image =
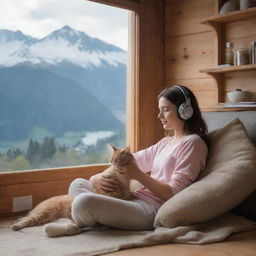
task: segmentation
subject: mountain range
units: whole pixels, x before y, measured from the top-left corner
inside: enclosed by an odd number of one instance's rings
[[[34,38],[24,34],[20,31],[15,32],[7,30],[0,30],[0,45],[1,49],[0,66],[8,67],[23,63],[30,63],[34,65],[57,65],[64,62],[71,63],[74,65],[84,68],[92,68],[106,66],[117,66],[120,64],[126,65],[126,61],[127,53],[121,49],[96,38],[92,38],[83,32],[77,31],[68,26],[64,26],[63,28],[55,31],[41,39]]]
[[[127,53],[121,49],[96,38],[92,38],[83,32],[74,30],[67,25],[41,39],[34,38],[19,31],[0,30],[0,140],[13,140],[25,138],[30,134],[33,127],[42,127],[56,134],[60,135],[67,131],[86,130],[94,131],[99,130],[112,130],[119,129],[124,125],[117,119],[116,112],[125,111],[126,79],[126,63]]]

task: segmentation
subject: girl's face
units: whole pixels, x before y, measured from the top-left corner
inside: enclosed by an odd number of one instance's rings
[[[178,115],[176,105],[175,105],[168,100],[163,97],[162,96],[159,100],[159,111],[158,117],[162,123],[165,130],[175,130],[182,129],[184,124],[184,121],[181,120]]]

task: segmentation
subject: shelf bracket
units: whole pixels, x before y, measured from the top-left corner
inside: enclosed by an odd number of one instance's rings
[[[225,97],[224,82],[225,74],[223,73],[207,73],[214,78],[216,83],[218,95],[217,96],[217,104],[221,103],[219,102],[223,102],[225,101]]]

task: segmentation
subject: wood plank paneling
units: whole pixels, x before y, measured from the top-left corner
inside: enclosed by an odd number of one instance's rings
[[[247,20],[231,23],[226,24],[226,34],[227,40],[233,40],[240,39],[244,37],[250,37],[255,40],[256,34],[256,28],[255,30],[256,24],[256,18],[252,18],[254,19]]]
[[[1,204],[0,209],[0,216],[8,215],[8,213],[12,212],[12,198],[15,197],[23,196],[32,195],[33,207],[35,206],[43,200],[44,200],[53,196],[65,194],[67,194],[68,187],[72,180],[66,180],[64,181],[42,182],[39,183],[41,184],[36,183],[26,184],[21,184],[6,186],[4,190],[0,189],[1,194],[1,198],[4,198],[4,204]]]
[[[230,73],[226,74],[226,82],[225,93],[229,91],[236,90],[236,89],[249,90],[252,94],[252,99],[250,100],[256,101],[256,72],[254,71],[247,71],[246,74],[246,80],[243,73],[242,75],[241,72],[234,73]]]
[[[166,11],[165,22],[165,49],[165,84],[167,88],[171,82],[180,81],[189,87],[193,84],[192,90],[196,95],[198,99],[200,107],[204,110],[208,109],[216,110],[218,99],[222,102],[225,98],[226,91],[232,90],[238,88],[252,91],[255,99],[256,86],[255,81],[256,76],[255,71],[250,71],[229,73],[213,77],[207,74],[200,74],[198,69],[210,68],[216,67],[217,64],[223,64],[224,57],[225,41],[232,41],[234,44],[234,49],[240,48],[249,47],[250,42],[256,39],[256,32],[255,28],[256,20],[255,18],[238,22],[228,23],[222,26],[217,25],[213,28],[210,26],[200,24],[201,21],[210,17],[218,14],[219,7],[223,5],[224,1],[218,0],[165,0]],[[218,31],[220,40],[217,42],[216,31]],[[218,86],[216,78],[219,82]],[[204,79],[207,83],[203,83]]]
[[[165,85],[167,87],[173,84],[182,84],[189,87],[195,94],[198,100],[201,109],[215,107],[217,103],[218,94],[216,82],[214,78],[205,73],[199,73],[200,68],[212,67],[216,66],[218,56],[216,36],[216,32],[209,26],[200,24],[200,21],[210,16],[214,16],[218,7],[215,0],[191,0],[189,1],[167,0],[165,6],[166,10],[165,25],[166,26],[165,33]]]
[[[110,5],[116,7],[127,9],[135,11],[139,11],[140,5],[140,1],[130,0],[90,0],[88,1],[96,2],[101,4],[105,4]]]
[[[187,79],[167,80],[166,79],[166,83],[169,87],[170,86],[177,84],[183,85],[187,85],[188,88],[194,91],[216,91],[216,86],[213,82],[211,77],[207,78],[203,78]]]
[[[108,164],[104,164],[100,165],[95,165],[81,166],[61,168],[51,169],[45,169],[29,171],[21,171],[1,173],[0,176],[0,188],[3,186],[19,184],[28,183],[38,183],[47,181],[62,180],[71,179],[77,177],[90,177],[94,173],[100,172],[109,166]]]
[[[185,79],[203,77],[209,77],[207,74],[201,73],[198,71],[203,68],[216,65],[215,63],[216,59],[216,52],[214,46],[214,40],[215,36],[213,32],[207,32],[205,33],[200,33],[168,38],[166,40],[166,80],[179,79]]]
[[[138,23],[139,27],[139,35],[138,56],[139,58],[138,75],[137,99],[137,107],[136,111],[138,114],[136,122],[137,130],[137,145],[135,151],[149,146],[157,142],[160,138],[159,132],[161,128],[160,122],[158,121],[157,96],[159,92],[164,86],[164,28],[164,10],[163,1],[155,0],[142,0]]]
[[[215,107],[217,103],[217,99],[216,82],[212,81],[214,79],[210,77],[211,78],[202,78],[188,79],[168,80],[166,81],[167,87],[175,85],[186,85],[189,89],[193,91],[198,100],[199,106],[202,109],[211,107]]]
[[[226,32],[226,36],[225,41],[228,41],[233,42],[233,47],[234,53],[235,53],[237,49],[244,48],[250,49],[251,45],[250,47],[251,42],[256,40],[256,18],[254,19],[246,20],[244,21],[227,24],[225,27]]]
[[[253,19],[231,23],[226,25],[226,41],[230,41],[233,42],[234,46],[233,48],[235,53],[237,49],[244,48],[250,49],[250,43],[256,40],[256,18]],[[239,88],[243,90],[247,90],[251,91],[253,95],[252,100],[256,101],[256,73],[254,70],[252,71],[241,72],[229,73],[226,74],[225,85],[225,98],[227,101],[226,92],[237,89]]]
[[[42,201],[53,196],[64,194],[66,195],[69,184],[76,178],[80,177],[88,179],[93,175],[100,172],[108,167],[109,165],[95,165],[90,166],[84,166],[64,168],[43,170],[24,171],[20,172],[6,173],[0,173],[0,217],[11,215],[12,211],[12,203],[13,197],[18,197],[23,196],[32,195],[33,202],[33,206],[35,206]]]
[[[212,31],[210,27],[199,23],[206,17],[214,16],[214,10],[212,7],[214,0],[197,0],[193,1],[166,1],[165,7],[166,19],[166,24],[165,37],[174,36],[208,31]]]
[[[138,55],[139,47],[139,40],[138,36],[139,32],[139,19],[138,14],[134,13],[135,12],[130,12],[129,17],[129,28],[128,32],[129,36],[128,37],[129,41],[128,46],[128,66],[127,73],[128,71],[127,82],[127,100],[127,104],[126,108],[127,112],[126,127],[126,137],[127,143],[133,151],[136,149],[138,144],[137,127],[135,124],[138,119],[138,114],[137,110],[138,102],[137,91],[139,86],[137,85],[139,84],[138,79],[139,79],[138,72],[139,60]],[[131,101],[132,98],[133,104]]]

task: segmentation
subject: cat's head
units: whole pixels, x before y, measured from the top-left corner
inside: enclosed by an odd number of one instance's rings
[[[111,145],[110,144],[111,148],[112,146],[113,152],[111,159],[111,163],[115,165],[122,166],[128,165],[132,160],[133,159],[133,155],[130,151],[130,147],[128,146],[122,149],[119,149]]]

